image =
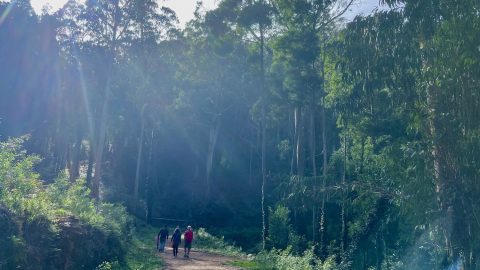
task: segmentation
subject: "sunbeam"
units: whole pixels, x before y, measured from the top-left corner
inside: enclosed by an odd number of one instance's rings
[[[0,16],[0,27],[2,24],[8,16],[10,12],[12,9],[14,2],[15,1],[11,1],[8,5],[6,9],[4,11]]]
[[[74,48],[74,57],[76,61],[77,65],[76,64],[78,74],[80,81],[80,86],[85,107],[85,111],[87,115],[87,119],[89,131],[89,135],[93,138],[93,131],[94,133],[93,124],[93,117],[91,112],[90,107],[85,79],[82,64],[78,55],[76,48]]]

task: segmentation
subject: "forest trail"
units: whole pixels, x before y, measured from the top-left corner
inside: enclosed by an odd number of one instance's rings
[[[192,249],[190,253],[190,258],[183,258],[183,251],[180,247],[178,257],[174,258],[173,256],[172,247],[167,247],[165,253],[159,253],[165,262],[165,269],[168,270],[238,270],[241,269],[233,266],[227,265],[227,263],[235,260],[235,258],[229,257],[207,252],[197,251]]]

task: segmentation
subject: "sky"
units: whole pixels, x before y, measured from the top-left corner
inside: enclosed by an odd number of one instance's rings
[[[163,0],[159,5],[169,7],[175,11],[180,21],[180,25],[182,26],[188,21],[193,18],[193,12],[194,12],[197,0]],[[357,4],[352,6],[350,11],[346,13],[347,20],[351,20],[355,15],[360,14],[368,14],[372,12],[378,5],[378,0],[358,0]],[[42,7],[48,4],[52,9],[53,12],[63,6],[67,0],[31,0],[31,4],[37,13],[41,13]],[[210,9],[214,8],[219,0],[203,0],[203,2],[205,9]]]

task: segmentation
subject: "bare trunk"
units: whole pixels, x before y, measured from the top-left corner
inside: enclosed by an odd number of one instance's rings
[[[94,165],[94,150],[92,146],[93,143],[91,139],[90,141],[90,144],[88,156],[88,164],[86,176],[86,182],[88,186],[91,186],[93,169]]]
[[[253,185],[253,181],[254,177],[253,172],[253,165],[254,153],[255,149],[258,144],[255,144],[253,140],[252,141],[249,145],[249,186],[252,187]],[[256,134],[255,133],[256,131],[253,125],[250,121],[248,119],[246,125],[249,127],[250,135],[253,139],[254,138]]]
[[[295,169],[296,159],[296,145],[298,133],[298,123],[297,112],[298,110],[296,106],[293,111],[293,116],[294,122],[293,126],[292,139],[292,152],[291,157],[290,172],[290,176],[293,176],[296,171]]]
[[[325,214],[326,192],[326,183],[328,168],[327,144],[326,129],[326,118],[324,104],[322,104],[321,113],[321,117],[322,139],[323,164],[322,173],[322,199],[321,206],[320,229],[320,252],[323,256],[324,253],[325,242]]]
[[[266,103],[265,75],[264,56],[264,32],[263,25],[259,24],[261,44],[260,43],[261,71],[261,98],[262,96],[261,105],[261,127],[262,131],[261,146],[261,171],[262,175],[261,196],[262,220],[262,249],[265,250],[266,244],[267,231],[265,199],[266,172]]]
[[[206,168],[206,197],[208,198],[210,194],[211,184],[211,173],[213,166],[213,161],[215,149],[221,124],[221,119],[219,118],[215,120],[215,126],[210,129],[209,137],[209,141],[207,157]]]
[[[80,160],[81,150],[82,140],[80,136],[79,136],[75,144],[74,148],[72,152],[72,159],[70,168],[69,172],[70,176],[70,181],[72,182],[79,178],[80,174],[79,170],[80,168]]]
[[[253,182],[253,156],[254,148],[251,144],[249,152],[249,185],[252,186]]]
[[[94,175],[92,179],[91,188],[92,193],[91,194],[93,198],[98,199],[99,199],[99,192],[101,177],[103,173],[103,160],[104,150],[105,136],[104,132],[100,132],[104,134],[100,136],[99,137],[95,153],[95,171]]]
[[[385,261],[385,264],[386,270],[390,270],[390,260],[388,256],[388,252],[386,243],[385,239],[385,235],[383,235],[382,238],[383,253],[383,257]],[[385,233],[384,231],[383,234]]]
[[[101,111],[100,120],[97,126],[97,135],[98,133],[96,144],[94,148],[95,172],[91,184],[91,196],[96,199],[99,199],[99,193],[100,183],[103,172],[103,159],[105,147],[107,126],[107,119],[109,107],[110,95],[110,77],[106,80],[105,92],[105,96],[103,102]],[[112,69],[112,63],[110,63],[108,69],[107,77],[109,76]]]
[[[360,163],[360,167],[359,171],[360,175],[363,174],[364,166],[365,147],[366,140],[365,136],[362,136],[361,143],[361,150]]]
[[[301,108],[297,109],[297,115],[298,131],[296,146],[296,161],[297,175],[301,177],[304,176],[304,171],[305,167],[304,160],[304,131],[303,110],[304,109]]]
[[[313,193],[314,197],[312,211],[312,240],[314,244],[316,241],[316,232],[317,228],[316,226],[317,220],[316,215],[317,193],[317,176],[316,153],[316,140],[315,117],[315,95],[316,94],[312,93],[312,98],[310,106],[310,114],[311,112],[310,121],[310,145],[311,149],[310,152],[310,156],[312,164],[312,173],[314,180]]]
[[[107,120],[108,116],[111,91],[111,79],[113,67],[118,40],[118,25],[121,19],[116,17],[121,15],[119,1],[115,1],[115,12],[113,21],[111,40],[109,40],[109,47],[107,61],[108,61],[107,66],[104,94],[99,123],[96,129],[97,139],[95,147],[95,154],[94,158],[95,162],[95,172],[91,184],[91,196],[96,199],[100,199],[100,183],[103,172],[103,159],[105,147],[107,127]]]
[[[328,169],[328,155],[327,144],[326,121],[325,98],[326,93],[325,88],[325,80],[326,82],[325,73],[325,36],[322,40],[322,45],[321,64],[320,69],[322,80],[322,89],[321,112],[320,110],[321,116],[322,142],[323,165],[322,167],[322,193],[320,225],[320,253],[322,257],[325,253],[326,240],[325,233],[325,225],[326,221],[325,217],[326,191],[326,185]]]
[[[263,251],[265,248],[267,232],[266,217],[265,196],[266,174],[266,147],[265,138],[266,134],[265,119],[265,110],[263,107],[262,112],[263,123],[262,126],[262,144],[261,148],[262,158],[261,164],[262,174],[262,184],[261,191],[262,197],[261,201],[262,207],[262,230],[263,232],[262,247]]]
[[[152,175],[152,159],[153,151],[154,145],[153,147],[154,137],[154,130],[152,130],[151,135],[150,141],[150,145],[148,159],[148,163],[146,182],[146,187],[147,203],[147,207],[146,220],[148,224],[151,224],[153,205],[154,200],[153,199],[153,192],[151,180],[153,178]]]
[[[460,255],[460,249],[464,248],[464,239],[462,239],[465,234],[463,231],[465,226],[463,218],[463,214],[459,207],[461,205],[458,201],[458,195],[452,175],[448,175],[448,170],[444,157],[446,154],[442,146],[441,136],[444,136],[445,130],[441,125],[438,115],[439,113],[438,99],[435,87],[432,82],[427,88],[427,104],[429,116],[429,123],[430,135],[432,139],[431,154],[433,161],[434,176],[435,180],[437,197],[441,215],[443,218],[442,223],[443,231],[448,258],[448,265],[456,260]]]
[[[341,212],[341,245],[342,253],[345,253],[346,249],[346,209],[345,211],[346,203],[346,195],[347,191],[346,184],[347,160],[347,126],[345,125],[344,143],[344,147],[343,151],[344,157],[342,177],[342,191]]]
[[[134,186],[134,199],[135,209],[134,213],[136,213],[138,204],[139,194],[140,171],[141,162],[143,149],[143,141],[144,137],[145,121],[144,116],[145,112],[146,104],[144,104],[141,111],[141,124],[140,137],[138,150],[137,155],[136,170]]]
[[[376,257],[376,270],[382,270],[381,267],[383,259],[382,256],[383,254],[381,241],[380,232],[377,232],[375,242],[376,254],[375,259]]]

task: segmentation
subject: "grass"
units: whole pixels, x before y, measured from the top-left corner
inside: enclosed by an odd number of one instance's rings
[[[137,220],[137,227],[130,245],[127,252],[126,261],[126,265],[128,270],[145,270],[162,269],[164,268],[164,264],[160,257],[157,255],[156,248],[156,244],[154,238],[158,233],[156,228],[147,225]]]
[[[241,268],[247,270],[273,270],[273,268],[266,263],[262,261],[257,260],[255,256],[248,255],[239,248],[229,244],[224,241],[223,237],[217,237],[210,234],[203,228],[199,228],[196,232],[195,248],[198,250],[205,251],[222,255],[230,257],[237,259],[228,263],[229,265]]]
[[[229,265],[237,267],[240,267],[241,269],[248,270],[260,270],[275,269],[273,268],[268,268],[267,266],[256,261],[247,261],[241,260],[239,261],[234,261],[229,263]]]
[[[242,252],[241,248],[225,243],[223,237],[216,237],[210,234],[203,228],[200,228],[195,232],[194,247],[197,250],[204,251],[218,254],[230,257],[234,257],[238,258],[245,257],[245,253]]]

